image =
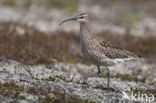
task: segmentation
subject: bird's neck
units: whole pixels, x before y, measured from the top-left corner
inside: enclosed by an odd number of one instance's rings
[[[88,46],[92,44],[92,39],[93,41],[92,37],[94,37],[93,33],[91,31],[91,25],[88,23],[80,23],[80,45],[83,52]]]
[[[93,33],[91,31],[91,26],[89,22],[83,22],[85,23],[80,23],[80,38],[87,39],[91,38],[93,35]]]

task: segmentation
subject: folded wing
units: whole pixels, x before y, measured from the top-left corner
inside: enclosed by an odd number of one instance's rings
[[[117,61],[121,61],[122,59],[129,60],[133,58],[139,58],[139,56],[134,54],[135,53],[132,53],[123,49],[117,45],[115,44],[113,44],[106,40],[98,37],[96,38],[100,44],[101,51],[104,52],[105,55],[109,58],[113,59],[117,59]],[[125,59],[126,58],[128,59]]]

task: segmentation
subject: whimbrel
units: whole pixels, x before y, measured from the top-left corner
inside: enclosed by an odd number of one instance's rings
[[[107,85],[109,88],[110,74],[108,67],[121,62],[138,60],[142,59],[139,56],[132,53],[123,49],[118,46],[112,44],[106,40],[102,38],[99,37],[92,32],[91,33],[91,28],[89,19],[88,14],[84,13],[82,13],[75,17],[68,19],[65,20],[60,23],[60,25],[68,21],[78,21],[80,24],[80,44],[83,56],[84,56],[84,58],[96,65],[98,70],[96,73],[90,74],[85,75],[83,79],[83,83],[87,83],[88,76],[89,77],[94,76],[101,73],[100,66],[105,66],[105,67],[107,71],[108,79]]]

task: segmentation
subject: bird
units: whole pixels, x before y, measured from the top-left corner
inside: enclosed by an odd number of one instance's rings
[[[61,25],[65,23],[66,22],[71,21],[75,21],[80,23],[80,47],[84,58],[92,63],[97,66],[97,72],[95,73],[85,75],[83,79],[83,84],[87,84],[87,79],[90,77],[97,75],[101,73],[101,66],[104,66],[107,71],[107,87],[109,87],[110,83],[110,73],[109,66],[112,66],[116,64],[124,62],[129,61],[143,60],[140,56],[126,50],[115,44],[113,44],[109,41],[104,38],[101,38],[94,33],[92,32],[91,25],[89,17],[90,16],[86,13],[82,13],[74,17],[67,19],[63,20],[59,25]]]

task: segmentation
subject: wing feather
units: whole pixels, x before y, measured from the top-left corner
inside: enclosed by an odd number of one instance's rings
[[[125,50],[119,46],[108,41],[102,38],[98,37],[96,37],[96,38],[100,44],[101,51],[102,50],[105,54],[106,56],[112,59],[119,58],[131,58],[134,57],[132,58],[139,57],[133,53],[129,52],[130,51]]]

